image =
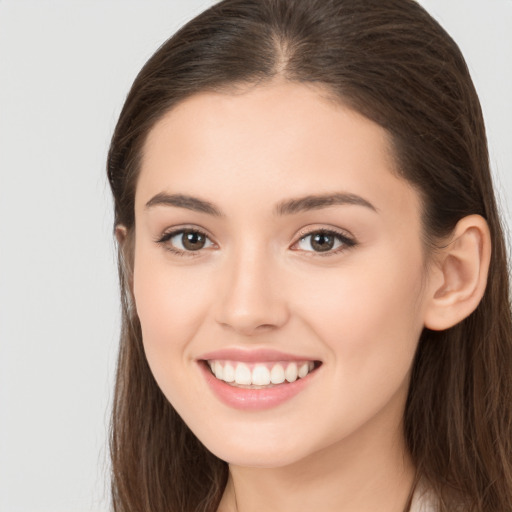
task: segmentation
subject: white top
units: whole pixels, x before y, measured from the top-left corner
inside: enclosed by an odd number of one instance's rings
[[[434,496],[433,492],[424,486],[420,484],[417,488],[414,494],[409,512],[437,512],[434,506]]]

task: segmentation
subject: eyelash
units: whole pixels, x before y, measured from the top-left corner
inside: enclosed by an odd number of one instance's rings
[[[300,233],[297,241],[292,245],[294,246],[309,237],[317,234],[329,236],[333,236],[337,241],[341,242],[341,246],[334,250],[329,250],[324,252],[320,251],[303,251],[316,256],[326,257],[336,255],[356,246],[357,242],[345,233],[331,229],[327,229],[323,228],[314,230],[306,231]],[[194,251],[185,251],[178,249],[167,243],[174,237],[181,234],[188,233],[201,235],[211,241],[209,237],[204,231],[194,228],[181,228],[179,229],[164,233],[161,237],[156,240],[156,243],[164,245],[166,250],[181,257],[195,257],[200,256],[202,249]]]
[[[342,244],[337,249],[329,250],[324,252],[318,251],[304,251],[313,256],[327,257],[336,255],[346,251],[356,246],[357,244],[356,240],[344,232],[331,229],[320,228],[322,229],[306,230],[300,233],[297,241],[292,245],[294,246],[305,239],[314,235],[320,235],[331,236]]]

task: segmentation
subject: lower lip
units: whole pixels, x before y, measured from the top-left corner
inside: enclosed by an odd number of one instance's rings
[[[229,384],[216,378],[211,372],[208,366],[204,361],[200,361],[199,364],[207,383],[210,387],[215,395],[225,404],[236,409],[249,410],[262,410],[276,407],[297,395],[309,385],[317,372],[316,370],[305,377],[298,379],[292,383],[284,383],[267,388],[257,389],[240,388]]]

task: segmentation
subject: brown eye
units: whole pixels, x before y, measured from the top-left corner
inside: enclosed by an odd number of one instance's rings
[[[196,252],[214,245],[207,235],[199,231],[191,229],[186,230],[182,229],[164,234],[164,235],[156,242],[165,246],[165,248],[177,254],[184,255],[187,253]]]
[[[201,249],[205,246],[206,241],[206,237],[202,234],[198,232],[188,231],[181,234],[181,241],[183,246],[186,250],[195,251]]]
[[[322,233],[317,233],[311,237],[311,246],[315,251],[322,252],[330,250],[334,247],[335,240],[334,236],[328,234]]]
[[[324,231],[322,230],[309,233],[301,238],[296,245],[301,251],[317,253],[332,253],[334,254],[342,250],[355,246],[356,242],[350,238],[334,231]]]

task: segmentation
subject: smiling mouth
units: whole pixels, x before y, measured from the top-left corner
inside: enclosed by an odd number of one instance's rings
[[[249,389],[263,389],[292,383],[299,379],[303,379],[313,372],[321,365],[321,361],[280,361],[251,363],[245,362],[225,360],[208,360],[203,362],[209,367],[210,371],[215,378],[228,384],[234,387]]]

